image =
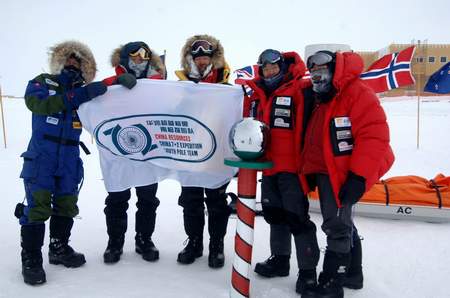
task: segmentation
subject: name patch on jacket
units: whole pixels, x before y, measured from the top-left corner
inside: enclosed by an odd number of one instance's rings
[[[46,78],[45,81],[48,85],[51,85],[57,87],[60,85],[56,82],[55,82],[52,80],[48,78]]]
[[[59,119],[54,117],[49,116],[46,118],[46,122],[53,125],[58,125],[59,121]]]
[[[331,120],[330,131],[331,136],[331,141],[333,148],[334,156],[350,155],[352,152],[354,142],[351,130],[351,122],[349,117],[336,117]]]
[[[293,126],[292,113],[293,115],[293,106],[292,97],[286,96],[281,96],[273,98],[275,99],[272,101],[271,118],[270,128],[282,128],[291,129]]]
[[[276,99],[276,103],[277,105],[290,106],[291,104],[291,97],[277,97]]]

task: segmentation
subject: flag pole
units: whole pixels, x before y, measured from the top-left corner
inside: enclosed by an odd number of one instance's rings
[[[5,150],[7,148],[6,137],[6,133],[5,124],[3,108],[3,99],[1,85],[0,86],[0,109],[2,121],[3,137],[4,142],[4,146]]]
[[[417,146],[417,149],[419,149],[420,143],[419,144],[420,136],[420,93],[421,77],[421,73],[419,73],[418,76],[418,81],[416,86],[417,100],[417,138],[416,142]],[[419,39],[418,42],[418,48],[421,56],[418,57],[422,57],[422,59],[424,59],[423,55],[423,51],[420,51],[420,47],[421,43]],[[422,66],[421,64],[419,69],[422,70]],[[422,63],[424,63],[423,60],[422,60]],[[420,59],[419,62],[420,64]]]

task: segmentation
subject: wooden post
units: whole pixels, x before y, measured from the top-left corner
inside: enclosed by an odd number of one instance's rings
[[[3,105],[3,98],[2,94],[1,85],[0,86],[0,109],[2,121],[3,137],[4,142],[4,146],[5,150],[7,148],[6,137],[6,132],[4,116]]]

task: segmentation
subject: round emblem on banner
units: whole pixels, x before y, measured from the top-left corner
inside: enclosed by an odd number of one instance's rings
[[[122,150],[130,154],[138,153],[144,150],[147,146],[147,136],[142,130],[135,126],[126,127],[121,129],[118,133],[117,138],[117,143]]]

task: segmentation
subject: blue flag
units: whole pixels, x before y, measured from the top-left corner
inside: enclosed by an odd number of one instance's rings
[[[424,91],[434,93],[445,94],[450,93],[450,62],[446,63],[443,67],[433,74],[430,77],[424,88]]]

